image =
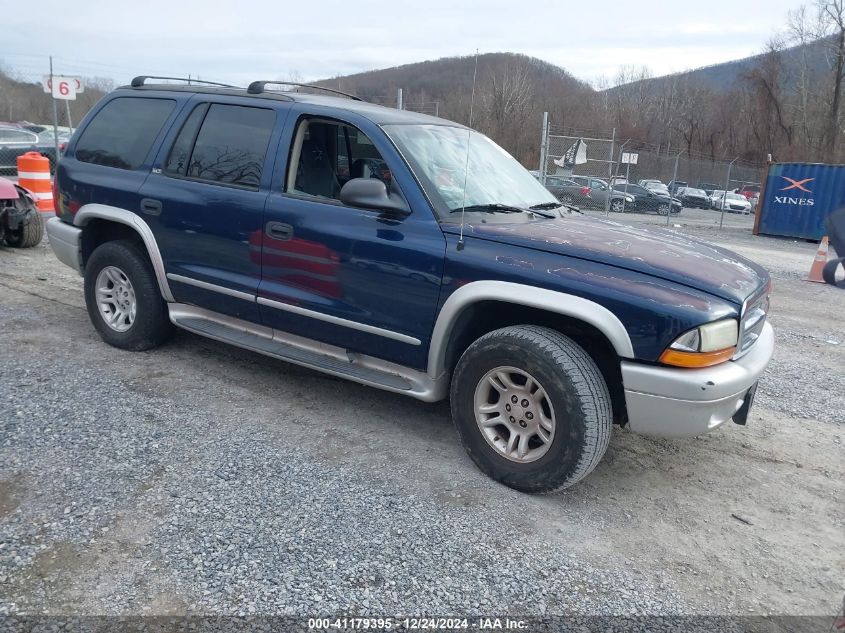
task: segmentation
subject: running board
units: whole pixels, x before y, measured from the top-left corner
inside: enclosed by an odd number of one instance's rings
[[[315,341],[186,304],[168,303],[170,320],[178,327],[206,337],[328,374],[352,380],[362,384],[394,392],[402,393],[424,401],[436,401],[444,398],[446,394],[445,380],[433,381],[426,373]]]

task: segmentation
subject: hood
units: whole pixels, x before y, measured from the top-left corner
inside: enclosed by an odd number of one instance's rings
[[[552,220],[539,220],[522,223],[478,223],[465,225],[465,235],[482,238],[606,264],[650,275],[682,284],[740,304],[769,279],[768,272],[756,264],[728,250],[677,233],[655,228],[636,228],[584,215],[574,214]]]
[[[0,178],[0,200],[9,199],[19,199],[19,193],[15,184],[10,180],[4,178]]]

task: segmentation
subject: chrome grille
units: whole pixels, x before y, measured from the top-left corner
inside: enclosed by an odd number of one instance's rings
[[[747,353],[758,339],[766,322],[769,309],[769,295],[770,285],[767,285],[746,300],[743,309],[740,325],[739,341],[735,359]]]

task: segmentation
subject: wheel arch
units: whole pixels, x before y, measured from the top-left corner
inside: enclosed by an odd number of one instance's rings
[[[137,241],[145,250],[152,266],[163,299],[168,302],[175,301],[167,280],[163,260],[154,236],[147,223],[134,213],[117,207],[99,204],[89,204],[81,207],[74,217],[73,224],[82,229],[81,260],[83,267],[94,248],[105,241],[116,239],[132,239]]]
[[[582,345],[599,367],[611,393],[616,422],[623,425],[626,418],[620,358],[634,358],[633,350],[629,335],[621,322],[613,313],[595,302],[569,294],[508,282],[483,281],[467,284],[453,293],[445,303],[436,322],[429,352],[429,374],[436,378],[450,376],[464,350],[479,337],[491,331],[511,325],[528,324],[549,327],[569,336]]]

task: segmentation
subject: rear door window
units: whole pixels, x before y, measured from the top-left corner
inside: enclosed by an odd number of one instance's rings
[[[130,97],[118,97],[106,104],[86,127],[76,145],[75,156],[79,161],[130,170],[139,168],[143,163],[163,125],[175,108],[175,100],[169,99]]]
[[[187,164],[186,177],[204,181],[239,186],[254,190],[258,189],[269,142],[274,128],[276,115],[274,109],[218,104],[212,104],[204,118]]]

